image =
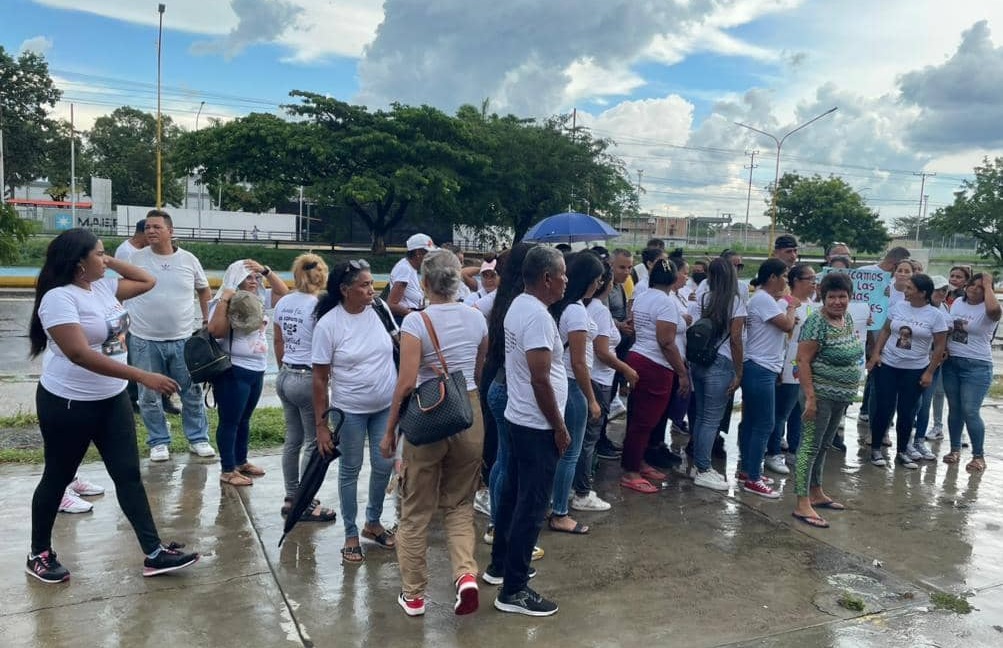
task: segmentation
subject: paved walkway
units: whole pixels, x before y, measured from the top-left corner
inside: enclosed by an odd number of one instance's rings
[[[706,492],[674,473],[657,495],[644,496],[619,489],[615,463],[603,462],[597,491],[614,504],[612,512],[580,515],[594,530],[584,538],[544,531],[539,542],[546,551],[533,586],[557,600],[562,608],[554,618],[536,619],[501,614],[490,608],[494,588],[482,586],[482,610],[466,618],[455,617],[447,557],[441,527],[435,526],[430,539],[429,611],[423,619],[406,618],[394,601],[400,586],[394,554],[370,545],[364,566],[341,566],[338,553],[344,539],[342,524],[300,524],[280,550],[282,483],[277,453],[258,458],[269,474],[242,491],[218,484],[219,465],[177,455],[167,464],[142,463],[144,479],[163,538],[188,542],[205,556],[198,566],[154,580],[141,578],[141,555],[100,463],[85,465],[81,474],[110,488],[87,515],[59,515],[53,544],[74,577],[66,584],[46,587],[22,573],[29,535],[30,499],[42,467],[0,465],[0,632],[9,646],[465,646],[897,646],[1003,646],[1003,503],[1003,451],[990,433],[987,474],[970,476],[960,467],[930,462],[917,471],[873,468],[858,456],[853,414],[848,421],[849,454],[831,453],[825,483],[850,510],[830,514],[831,529],[812,529],[792,521],[792,483],[780,479],[784,497],[770,502],[746,494]],[[934,609],[928,596],[936,591],[963,595],[978,609],[967,616]],[[847,591],[866,603],[864,612],[849,611],[836,602]],[[319,496],[327,503],[337,503],[335,467]],[[990,405],[985,412],[991,431],[1003,425],[1003,412]],[[483,568],[490,548],[479,543],[478,558]],[[734,433],[729,460],[723,469],[734,472]],[[388,500],[383,519],[391,524],[393,507]]]

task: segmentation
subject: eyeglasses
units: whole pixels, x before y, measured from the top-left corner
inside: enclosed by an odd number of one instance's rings
[[[802,280],[815,281],[816,277],[815,275],[812,275],[808,276],[800,276],[795,278],[795,280]]]
[[[485,270],[481,272],[480,271],[479,276],[483,278],[493,278],[497,277],[497,272],[492,270]]]

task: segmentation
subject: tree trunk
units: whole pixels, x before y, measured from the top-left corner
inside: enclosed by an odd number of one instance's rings
[[[378,232],[372,231],[372,242],[371,253],[375,255],[381,255],[385,254],[386,250],[385,240],[383,232],[376,233]]]

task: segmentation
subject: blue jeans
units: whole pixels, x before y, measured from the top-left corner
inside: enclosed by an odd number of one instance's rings
[[[497,506],[493,503],[492,508],[495,513],[496,526],[491,553],[492,573],[502,571],[504,580],[502,592],[508,596],[526,588],[532,551],[537,541],[551,495],[558,453],[552,430],[540,430],[509,423],[504,430],[499,427],[499,437],[507,436],[510,455],[504,480]]]
[[[204,407],[201,386],[192,382],[184,358],[184,347],[187,339],[168,341],[151,341],[132,335],[130,348],[132,361],[137,368],[171,377],[179,384],[182,404],[182,422],[184,434],[190,443],[209,442],[208,422]],[[171,440],[160,394],[139,384],[139,401],[141,417],[147,429],[147,446],[169,445]]]
[[[232,472],[237,466],[245,464],[247,460],[250,426],[250,419],[261,395],[264,375],[264,371],[254,371],[234,366],[215,379],[213,384],[219,415],[216,437],[223,472]]]
[[[276,381],[276,392],[283,407],[286,431],[282,460],[282,468],[285,485],[286,497],[293,497],[299,485],[300,477],[316,447],[315,413],[313,408],[312,389],[312,372],[308,370],[292,369],[282,366]]]
[[[985,426],[980,414],[980,409],[991,384],[992,378],[992,362],[950,356],[943,365],[943,384],[949,407],[948,422],[951,450],[960,452],[962,429],[967,427],[974,457],[984,457]]]
[[[593,381],[592,385],[593,391],[600,406],[600,418],[587,421],[581,450],[574,475],[573,486],[576,495],[587,496],[592,489],[595,464],[595,447],[604,430],[607,423],[609,409],[612,398],[612,386],[602,385]]]
[[[922,392],[915,420],[915,432],[914,441],[919,442],[925,440],[925,434],[929,425],[930,411],[935,395],[939,390],[942,394],[942,367],[938,367],[935,373],[931,384]],[[936,422],[940,423],[939,418]]]
[[[750,360],[746,360],[743,365],[742,392],[743,404],[741,425],[739,439],[743,470],[747,475],[747,479],[754,482],[760,480],[764,453],[775,423],[775,390],[778,373],[765,368]]]
[[[773,430],[768,442],[767,455],[781,455],[782,440],[786,430],[788,439],[788,452],[796,453],[800,442],[801,432],[799,397],[801,391],[799,383],[781,383],[775,386],[775,420]],[[797,409],[797,416],[793,416],[795,409]]]
[[[386,490],[393,468],[394,458],[383,458],[379,446],[385,432],[389,414],[389,408],[377,412],[365,414],[346,413],[339,437],[339,448],[342,454],[339,460],[339,495],[346,538],[359,537],[359,531],[356,524],[357,508],[357,484],[363,461],[365,442],[369,441],[371,470],[366,511],[366,523],[375,526],[380,524]]]
[[[497,429],[497,446],[494,464],[490,472],[488,485],[491,504],[491,513],[492,523],[494,523],[505,479],[509,454],[509,438],[507,432],[508,423],[504,417],[504,412],[507,406],[507,387],[496,380],[490,384],[487,395],[487,402]]]
[[[569,446],[563,454],[557,464],[553,488],[552,511],[554,515],[562,516],[568,513],[569,500],[572,483],[576,470],[583,443],[588,415],[587,399],[575,379],[568,378],[568,397],[564,415],[564,420],[570,436],[571,441]]]
[[[692,364],[691,371],[694,392],[695,414],[691,431],[694,441],[694,461],[699,471],[705,471],[711,468],[711,454],[714,442],[729,399],[728,388],[735,377],[734,365],[732,360],[722,355],[718,354],[714,362],[708,367]]]

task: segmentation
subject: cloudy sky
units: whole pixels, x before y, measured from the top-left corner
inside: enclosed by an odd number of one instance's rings
[[[636,182],[640,171],[644,208],[660,215],[731,214],[740,222],[747,216],[750,152],[758,151],[752,172],[751,223],[763,225],[765,186],[773,180],[777,148],[768,138],[734,125],[739,121],[779,136],[837,105],[839,110],[789,138],[782,149],[781,171],[839,175],[856,188],[887,220],[920,212],[920,172],[930,173],[924,191],[930,211],[950,202],[955,189],[984,155],[1003,155],[1003,44],[1003,3],[980,0],[575,0],[166,0],[162,57],[164,110],[190,129],[204,100],[200,119],[232,117],[254,111],[278,111],[291,89],[309,90],[377,108],[393,101],[430,104],[452,113],[461,104],[489,100],[492,110],[540,117],[576,109],[580,123],[615,141]],[[71,100],[81,127],[123,104],[155,110],[157,3],[144,0],[1,0],[0,45],[13,52],[29,49],[44,53],[67,100],[57,108],[57,116],[68,117]]]

